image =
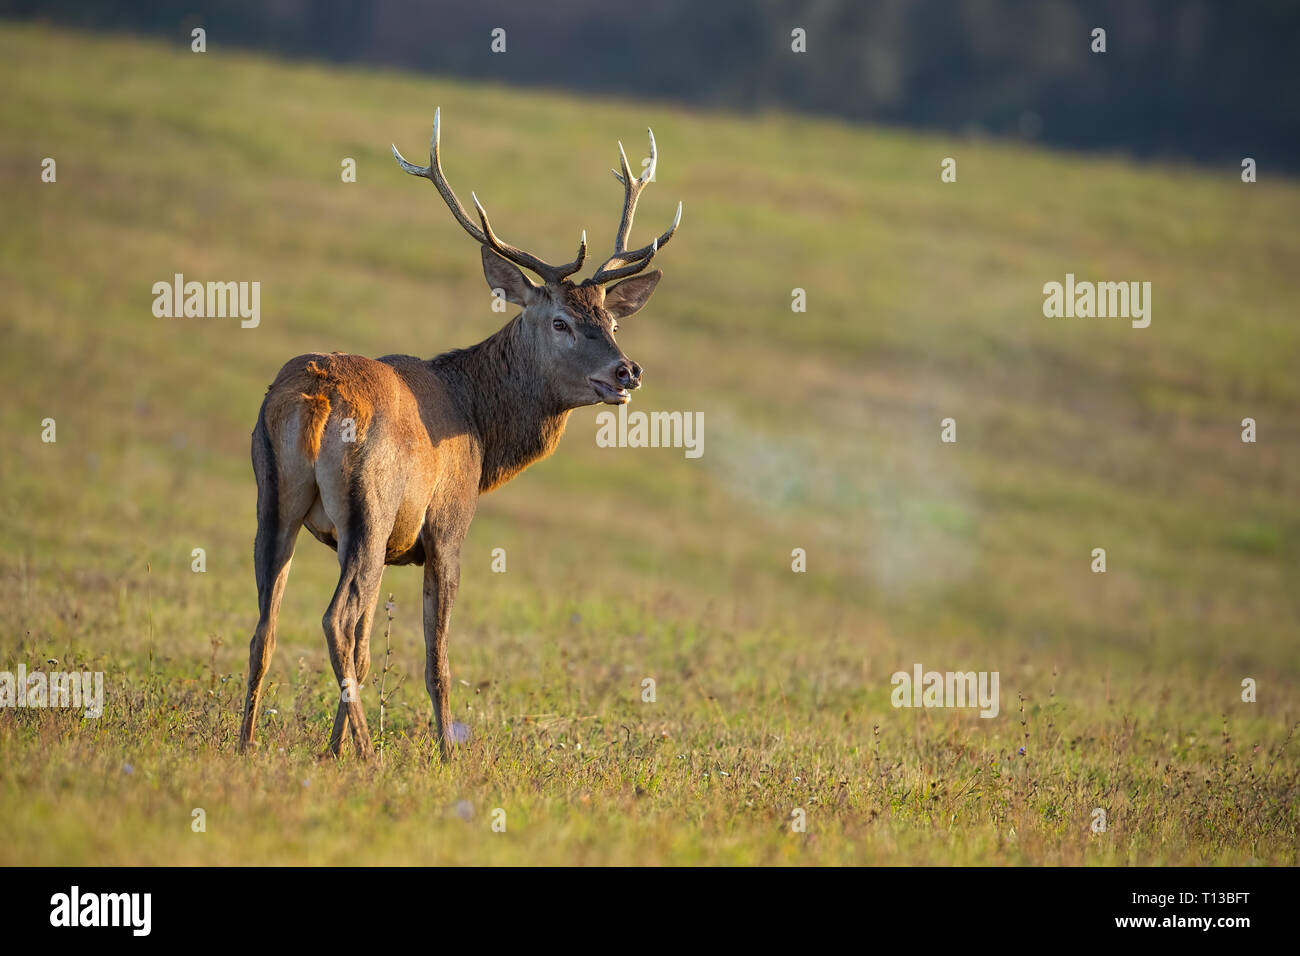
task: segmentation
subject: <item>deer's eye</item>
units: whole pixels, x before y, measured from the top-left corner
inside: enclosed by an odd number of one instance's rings
[[[617,323],[614,323],[612,327],[612,333],[617,334],[619,330],[619,327]]]
[[[566,332],[569,328],[567,323],[561,319],[557,318],[553,320],[553,328],[559,332]]]

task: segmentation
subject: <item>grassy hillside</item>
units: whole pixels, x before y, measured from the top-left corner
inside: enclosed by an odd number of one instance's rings
[[[109,699],[104,717],[0,708],[0,863],[1299,863],[1300,644],[1299,259],[1300,186],[1270,174],[1243,186],[1235,169],[1201,170],[1082,159],[978,141],[944,140],[777,115],[737,119],[636,102],[585,100],[393,74],[325,69],[189,48],[0,25],[0,167],[6,227],[0,232],[0,668],[103,670]],[[290,577],[258,755],[233,754],[256,602],[250,549],[256,520],[247,439],[265,388],[286,358],[310,350],[429,355],[481,339],[499,326],[474,248],[429,186],[398,171],[387,145],[423,157],[435,105],[442,105],[444,168],[463,197],[476,190],[503,236],[552,260],[567,258],[582,227],[600,252],[612,234],[621,193],[608,172],[621,138],[635,163],[651,125],[662,155],[633,237],[643,242],[685,202],[680,234],[658,259],[667,276],[646,312],[624,322],[619,342],[648,372],[632,408],[703,411],[705,450],[597,448],[595,408],[576,412],[557,454],[482,501],[466,547],[451,640],[455,714],[474,734],[452,765],[439,764],[429,740],[417,569],[389,569],[384,588],[395,596],[381,760],[319,762],[337,700],[319,623],[338,574],[334,554],[304,535]],[[891,673],[924,668],[1000,672],[1001,714],[891,707]],[[1043,283],[1078,278],[1152,282],[1152,323],[1042,316]],[[261,282],[261,323],[153,316],[153,282],[187,279]],[[379,621],[367,706],[377,733],[385,622]],[[958,182],[940,183],[942,158],[958,160]],[[944,417],[957,419],[958,442],[939,442]],[[1242,418],[1258,421],[1258,443],[1240,441]],[[41,182],[42,158],[57,160],[57,183]],[[791,549],[806,549],[807,573],[791,572]],[[507,573],[491,573],[492,549],[506,549]],[[1090,572],[1095,547],[1107,549],[1107,573]],[[1240,701],[1245,677],[1258,681],[1258,702]],[[357,183],[340,181],[343,158],[356,159]],[[791,312],[792,289],[806,289],[807,313]],[[57,442],[41,442],[42,419],[57,420]],[[191,832],[192,809],[206,810],[206,833]],[[205,549],[206,573],[191,571],[193,548]]]

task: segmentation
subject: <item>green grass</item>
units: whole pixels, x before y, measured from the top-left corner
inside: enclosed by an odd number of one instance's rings
[[[286,65],[241,54],[0,25],[0,183],[0,383],[0,669],[78,666],[105,671],[109,705],[99,721],[62,711],[0,711],[0,863],[708,863],[1289,864],[1299,863],[1300,566],[1299,186],[1270,176],[1246,187],[1234,171],[1143,165],[769,115],[745,118],[381,73]],[[582,227],[599,249],[613,232],[620,191],[607,172],[621,138],[634,162],[652,125],[662,158],[633,239],[664,228],[679,197],[686,206],[679,237],[659,257],[667,276],[646,313],[623,323],[622,346],[649,371],[634,408],[704,411],[705,453],[597,448],[594,408],[576,412],[557,454],[483,501],[467,542],[451,640],[455,715],[474,735],[449,766],[435,759],[423,682],[419,570],[388,571],[395,606],[382,758],[320,762],[336,698],[319,623],[338,573],[333,554],[304,535],[290,579],[258,754],[233,754],[255,599],[251,563],[255,503],[247,440],[265,387],[286,358],[311,349],[429,355],[483,338],[498,326],[473,248],[430,187],[399,173],[387,145],[423,157],[435,104],[443,107],[444,166],[462,196],[475,189],[504,236],[551,259],[567,258]],[[262,322],[153,318],[151,285],[179,271],[193,279],[261,281]],[[1064,276],[1152,282],[1153,322],[1043,318],[1041,286]],[[1000,672],[1001,715],[891,707],[891,673],[925,668]],[[379,621],[367,708],[376,731],[385,621]],[[939,443],[940,419],[958,419],[958,443]],[[944,156],[958,158],[958,183],[939,182]],[[1260,423],[1257,445],[1238,440],[1245,416]],[[1090,573],[1092,548],[1107,548],[1107,574]],[[342,157],[357,159],[359,182],[340,182]],[[40,183],[44,156],[58,160],[58,183]],[[807,289],[808,312],[790,312],[792,288]],[[808,573],[790,572],[794,547],[807,549]],[[490,573],[494,547],[507,549],[508,572]],[[43,418],[57,419],[57,443],[40,442]],[[1240,701],[1244,677],[1258,680],[1258,702]],[[191,572],[191,549],[202,547],[207,573]],[[657,701],[641,702],[643,678],[657,681]],[[1108,830],[1092,833],[1093,809],[1106,810]]]

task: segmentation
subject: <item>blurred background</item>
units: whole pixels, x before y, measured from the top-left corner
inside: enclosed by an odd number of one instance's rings
[[[89,0],[2,0],[0,15],[169,37],[201,24],[218,36],[222,46],[256,49],[280,56],[386,67],[600,95],[637,96],[730,110],[776,109],[963,133],[983,132],[1078,149],[1214,161],[1235,161],[1240,143],[1274,167],[1296,168],[1300,105],[1295,94],[1295,51],[1300,48],[1300,6],[1287,0],[1258,0],[1246,6],[1226,0],[801,0],[662,0],[631,8],[598,0],[448,2],[337,0],[138,0],[126,4]],[[507,56],[486,57],[483,39],[497,26],[510,30]],[[807,57],[791,57],[791,29],[807,31]],[[1107,30],[1106,56],[1091,53],[1091,30]]]
[[[557,454],[483,500],[467,543],[451,643],[458,712],[498,763],[513,754],[523,805],[556,792],[533,773],[629,735],[673,773],[705,755],[732,775],[716,792],[639,782],[618,797],[643,825],[620,834],[540,830],[512,845],[528,859],[690,860],[670,822],[734,813],[748,760],[784,769],[847,816],[893,821],[897,859],[935,860],[936,847],[889,807],[941,776],[966,779],[995,757],[1042,745],[1051,756],[1024,795],[1062,786],[1048,810],[1025,797],[1020,844],[964,842],[974,860],[1150,860],[1224,858],[1295,854],[1294,790],[1255,790],[1259,811],[1171,798],[1169,760],[1206,782],[1226,765],[1219,727],[1228,712],[1243,749],[1281,746],[1300,690],[1300,351],[1296,61],[1300,7],[1290,3],[1006,2],[507,4],[249,2],[21,3],[0,1],[0,171],[6,227],[0,235],[0,639],[6,659],[86,661],[108,669],[129,709],[94,730],[0,731],[15,858],[45,861],[50,826],[23,794],[51,780],[51,754],[142,766],[150,747],[171,774],[204,774],[205,788],[263,787],[230,760],[256,603],[251,560],[255,497],[247,439],[267,385],[287,358],[310,350],[429,355],[480,340],[499,327],[475,247],[429,185],[398,170],[388,144],[423,162],[435,106],[442,106],[443,168],[462,198],[476,190],[501,236],[551,261],[565,260],[585,227],[598,262],[615,229],[622,193],[609,174],[621,139],[635,166],[653,127],[661,157],[632,236],[640,244],[685,206],[680,232],[656,260],[666,276],[645,312],[623,323],[620,345],[648,370],[632,409],[703,412],[705,450],[598,448],[594,408],[575,412]],[[337,577],[334,553],[303,536],[284,603],[266,734],[297,754],[323,742],[334,699],[319,621]],[[62,794],[60,806],[115,809],[122,826],[91,838],[76,813],[59,818],[65,858],[172,861],[175,847],[134,819],[167,797],[119,786]],[[1002,720],[893,711],[888,676],[915,663],[1002,672]],[[419,571],[392,569],[394,661],[407,680],[388,729],[425,741]],[[260,281],[261,321],[155,318],[152,285],[179,273],[198,281]],[[1043,286],[1064,277],[1152,283],[1151,321],[1044,318]],[[1145,809],[1113,851],[1068,842],[1061,819],[1097,805],[1084,778]],[[346,853],[354,838],[401,853],[441,817],[401,802],[381,833],[359,808],[355,828],[318,831],[314,853]],[[199,862],[256,861],[282,837],[272,825],[189,845]],[[726,826],[738,862],[786,852],[760,819]],[[503,776],[470,756],[457,773],[411,784],[459,800],[456,779],[478,780],[492,801]],[[892,769],[883,796],[835,789],[859,774],[874,738]],[[988,805],[945,813],[991,842]],[[643,674],[659,676],[663,706],[650,718],[637,697]],[[563,783],[568,807],[604,784],[582,776]],[[1244,676],[1269,689],[1251,709],[1238,701]],[[134,699],[131,680],[159,673],[168,680]],[[853,862],[852,838],[815,851]],[[756,782],[745,800],[786,804]],[[1258,183],[1241,182],[1242,157],[1258,161]],[[1095,26],[1107,29],[1107,53],[1089,52]],[[793,28],[807,29],[807,54],[790,51]],[[942,419],[956,419],[957,443],[940,443]],[[495,547],[506,548],[508,573],[490,573]],[[57,444],[41,442],[43,419],[57,420]],[[192,28],[206,29],[206,53],[191,52]],[[1107,549],[1107,573],[1090,572],[1096,547]],[[1240,441],[1245,417],[1257,421],[1258,442]],[[57,182],[41,181],[43,159],[57,160]]]

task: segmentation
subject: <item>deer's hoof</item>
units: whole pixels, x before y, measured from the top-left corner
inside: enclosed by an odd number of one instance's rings
[[[448,730],[446,743],[452,746],[459,746],[468,743],[471,735],[469,726],[463,723],[453,720]]]

